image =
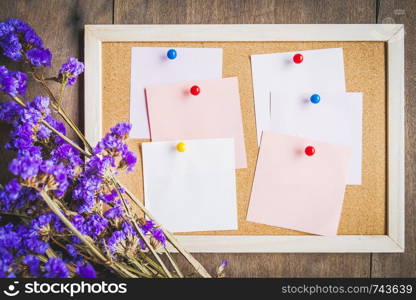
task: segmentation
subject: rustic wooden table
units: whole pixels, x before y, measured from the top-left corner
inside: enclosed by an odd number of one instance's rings
[[[43,38],[45,43],[54,53],[54,64],[55,70],[69,56],[83,57],[83,24],[179,24],[276,23],[405,23],[406,39],[406,237],[406,252],[402,254],[197,254],[196,256],[212,273],[223,258],[229,261],[228,276],[239,277],[416,277],[416,178],[415,174],[416,156],[416,29],[416,1],[411,0],[261,0],[78,0],[1,0],[0,5],[0,22],[10,18],[20,18],[30,23]],[[81,83],[76,88],[68,91],[67,100],[64,105],[72,117],[82,126],[83,106],[83,87]],[[11,153],[1,150],[0,170],[6,170]],[[4,142],[6,133],[5,128],[1,127],[0,144]],[[0,182],[4,182],[9,175],[5,172],[0,172]]]

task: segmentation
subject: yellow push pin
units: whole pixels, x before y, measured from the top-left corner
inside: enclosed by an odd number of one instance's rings
[[[187,145],[183,142],[179,142],[181,143],[178,143],[176,147],[177,151],[181,152],[185,152],[187,149]]]

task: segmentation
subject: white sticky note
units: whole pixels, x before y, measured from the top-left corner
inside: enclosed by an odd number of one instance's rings
[[[202,140],[184,140],[188,150],[179,153],[175,148],[179,141],[142,143],[145,205],[156,219],[168,229],[173,232],[184,232],[218,230],[234,230],[238,228],[237,213],[234,145],[233,139],[206,139]]]
[[[261,131],[266,130],[270,130],[270,92],[272,89],[281,92],[296,90],[311,90],[320,91],[325,90],[345,92],[345,81],[343,55],[342,48],[311,50],[281,53],[251,55],[252,74],[254,95],[258,144],[260,144]],[[297,53],[303,54],[303,62],[299,64],[293,63],[293,56]]]
[[[347,146],[352,148],[352,157],[346,184],[357,185],[361,185],[362,155],[362,114],[363,104],[362,93],[326,92],[319,92],[320,98],[320,102],[315,104],[310,101],[310,96],[314,94],[315,90],[308,92],[300,92],[296,90],[281,92],[271,91],[271,126],[272,130],[283,134],[292,135],[324,142]]]
[[[174,60],[167,59],[167,52],[171,47],[133,47],[131,54],[131,77],[130,100],[130,122],[132,125],[131,138],[150,138],[149,126],[145,94],[145,86],[182,82],[181,81],[218,79],[222,78],[222,49],[218,48],[174,48],[177,52],[177,56]]]

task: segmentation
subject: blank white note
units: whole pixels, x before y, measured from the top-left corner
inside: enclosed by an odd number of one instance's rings
[[[218,79],[222,78],[222,49],[218,48],[174,48],[177,52],[177,56],[174,60],[167,59],[167,51],[172,48],[166,47],[133,47],[131,54],[131,77],[130,100],[130,122],[132,125],[131,138],[150,138],[149,126],[146,101],[145,96],[145,86],[174,83],[184,81],[193,81],[214,79]]]
[[[261,132],[264,130],[270,130],[270,91],[275,90],[281,92],[296,90],[333,91],[345,92],[345,81],[343,55],[342,48],[335,48],[331,49],[325,49],[301,51],[281,53],[251,55],[252,74],[255,106],[258,145],[260,142]],[[293,56],[297,53],[303,54],[303,62],[299,64],[293,63]]]
[[[218,230],[237,230],[237,214],[234,143],[232,139],[206,139],[202,140],[184,140],[188,149],[184,152],[177,152],[176,147],[179,141],[142,143],[145,204],[155,218],[169,230],[173,232],[184,232]]]

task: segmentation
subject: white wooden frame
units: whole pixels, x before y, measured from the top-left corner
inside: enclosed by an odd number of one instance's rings
[[[364,252],[404,252],[405,227],[404,168],[404,30],[403,25],[394,24],[358,25],[262,25],[85,25],[85,130],[87,139],[94,144],[102,137],[102,69],[101,50],[103,42],[168,41],[382,41],[387,43],[388,127],[388,183],[387,235],[339,236],[334,237],[310,236],[177,236],[178,240],[191,252],[331,252],[343,253]]]

